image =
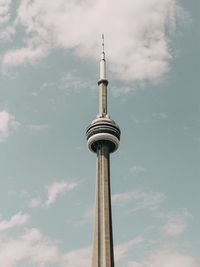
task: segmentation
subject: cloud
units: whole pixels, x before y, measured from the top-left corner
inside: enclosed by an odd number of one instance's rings
[[[47,237],[41,233],[37,228],[27,229],[23,234],[19,236],[14,238],[6,237],[0,238],[0,266],[7,267],[13,267],[18,264],[21,266],[36,266],[40,267],[49,266],[55,266],[82,267],[88,267],[91,259],[91,248],[86,248],[78,249],[73,251],[65,252],[61,252],[57,244],[58,243],[53,242]]]
[[[176,236],[182,234],[185,230],[187,226],[188,217],[189,218],[192,216],[186,211],[188,210],[184,210],[181,212],[171,212],[164,214],[160,214],[160,218],[164,221],[163,230],[164,234],[168,236]]]
[[[128,263],[128,267],[161,267],[159,266],[166,267],[198,267],[197,260],[186,251],[182,249],[175,247],[172,246],[171,248],[163,248],[156,250],[152,252],[145,258],[140,262],[133,261]]]
[[[18,212],[18,213],[12,216],[10,220],[0,220],[0,231],[4,231],[11,228],[22,225],[26,224],[29,220],[29,215],[27,214],[23,214],[22,212]]]
[[[15,28],[14,25],[10,24],[10,20],[11,16],[10,12],[11,4],[11,0],[0,0],[0,40],[1,42],[5,41],[9,42],[12,36],[15,32]]]
[[[68,252],[64,255],[64,263],[67,265],[65,266],[76,267],[88,267],[91,263],[92,252],[92,248],[90,247],[86,247],[88,248],[85,248]],[[127,252],[140,244],[144,241],[142,237],[136,237],[135,239],[129,240],[121,244],[115,246],[114,248],[115,262],[117,263],[122,260],[126,258],[127,254]]]
[[[59,247],[57,242],[51,241],[48,237],[44,235],[36,228],[27,229],[27,230],[19,236],[14,237],[10,237],[5,235],[0,237],[0,266],[7,267],[13,267],[18,265],[22,266],[35,266],[42,267],[47,266],[78,267],[88,267],[91,262],[91,254],[92,250],[91,246],[84,247],[79,249],[75,249],[70,251],[62,251]],[[137,246],[143,242],[143,237],[136,237],[135,239],[129,240],[119,245],[115,246],[115,261],[118,262],[126,258],[127,252]]]
[[[156,112],[158,113],[154,113],[149,116],[148,114],[147,118],[143,119],[136,118],[134,117],[132,118],[134,123],[138,125],[149,124],[154,123],[158,123],[162,122],[168,118],[168,115],[166,113],[162,112]]]
[[[152,116],[155,120],[164,120],[168,117],[166,113],[160,112],[158,113],[153,113]]]
[[[79,184],[75,182],[63,181],[56,181],[51,184],[46,186],[47,195],[47,199],[46,200],[39,196],[34,197],[30,199],[28,206],[30,208],[43,207],[48,207],[54,203],[60,195],[64,194],[66,192],[71,191]]]
[[[42,199],[39,197],[34,197],[36,198],[32,198],[30,201],[29,206],[31,208],[35,208],[41,205],[42,203]]]
[[[5,140],[9,135],[12,128],[17,128],[15,127],[19,126],[19,122],[16,121],[14,116],[6,111],[7,110],[3,110],[1,111],[0,112],[0,142],[4,142]]]
[[[136,174],[142,173],[146,171],[147,170],[143,167],[138,165],[135,165],[131,167],[130,170],[131,173]]]
[[[3,24],[7,22],[8,22],[9,18],[10,18],[9,13],[10,6],[11,2],[11,0],[0,0],[0,12],[1,16],[0,23]]]
[[[172,218],[174,219],[170,219],[164,226],[163,229],[166,235],[172,236],[179,235],[183,233],[186,227],[186,223],[182,221],[175,219],[177,218]]]
[[[112,195],[112,202],[114,203],[123,201],[132,200],[134,197],[135,199],[135,192],[123,192],[125,193],[120,193]]]
[[[59,195],[64,193],[65,192],[73,190],[77,185],[77,183],[73,182],[62,181],[60,182],[55,182],[48,186],[47,187],[48,194],[48,198],[46,202],[47,207],[48,206],[54,203]]]
[[[0,239],[0,266],[9,267],[13,267],[17,264],[21,262],[25,262],[25,266],[31,263],[40,267],[46,266],[59,261],[59,252],[57,246],[41,233],[38,229],[33,228],[28,230],[21,236],[15,238],[11,238],[5,237],[2,239]]]
[[[90,266],[91,260],[91,247],[86,247],[88,248],[83,248],[78,250],[74,250],[66,253],[63,257],[63,261],[64,265],[62,266],[77,267],[86,267]]]
[[[126,80],[148,80],[157,79],[169,71],[169,63],[172,56],[169,44],[169,33],[175,31],[178,14],[183,14],[177,4],[176,0],[138,0],[134,1],[130,0],[108,1],[104,0],[86,1],[68,1],[62,0],[50,2],[47,0],[39,1],[21,0],[15,20],[16,26],[19,30],[23,28],[25,33],[23,47],[7,50],[3,56],[2,61],[3,65],[12,65],[16,66],[27,62],[34,63],[38,60],[47,56],[50,51],[55,48],[72,49],[77,56],[84,57],[96,58],[99,53],[100,47],[100,37],[103,32],[106,37],[106,50],[109,60],[109,68],[119,79]],[[108,23],[107,18],[112,16]]]
[[[45,130],[49,128],[49,125],[47,124],[30,124],[26,126],[28,127],[27,128],[35,132],[39,132]]]
[[[28,62],[33,64],[35,63],[42,58],[46,56],[47,52],[47,48],[46,50],[45,47],[39,47],[35,48],[31,47],[24,47],[26,48],[22,48],[9,51],[4,53],[3,59],[2,61],[4,65],[8,65],[17,66]]]
[[[132,249],[136,246],[142,243],[143,241],[144,243],[144,238],[142,237],[136,237],[136,238],[123,243],[119,245],[115,246],[115,260],[116,262],[120,261],[126,257],[126,253],[131,249]]]
[[[79,222],[79,224],[84,224],[92,221],[93,213],[93,209],[94,211],[93,207],[90,207],[86,209],[83,214]]]
[[[68,72],[64,74],[61,80],[60,82],[59,80],[58,87],[59,89],[63,89],[67,92],[69,92],[72,88],[75,91],[80,91],[78,90],[86,89],[86,88],[91,90],[95,90],[96,88],[96,86],[90,81],[84,79],[80,77],[74,72]]]
[[[131,192],[127,192],[116,194],[113,195],[112,198],[113,203],[118,204],[122,204],[126,201],[131,201],[133,202],[135,206],[131,211],[132,212],[145,209],[152,210],[157,209],[161,202],[165,199],[165,195],[163,193],[159,192],[155,192],[133,191],[129,191]]]

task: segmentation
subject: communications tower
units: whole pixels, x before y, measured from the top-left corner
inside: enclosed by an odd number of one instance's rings
[[[106,78],[106,62],[104,48],[104,37],[102,34],[102,48],[100,64],[100,78],[98,82],[99,90],[99,113],[94,121],[87,127],[86,134],[88,148],[97,155],[96,172],[96,189],[94,217],[93,236],[92,267],[114,267],[113,235],[112,226],[111,198],[110,181],[110,153],[114,152],[118,149],[120,140],[120,128],[109,116],[107,112],[107,91],[108,81]]]

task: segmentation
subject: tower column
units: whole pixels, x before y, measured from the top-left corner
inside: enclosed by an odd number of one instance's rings
[[[111,204],[110,181],[110,157],[109,148],[106,143],[102,142],[102,143],[98,145],[97,151],[96,190],[95,216],[94,221],[93,244],[92,267],[114,267],[113,239],[112,226]]]

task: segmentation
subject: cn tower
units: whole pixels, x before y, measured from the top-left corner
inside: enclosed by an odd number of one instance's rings
[[[99,90],[99,113],[96,118],[88,127],[86,131],[87,144],[90,151],[94,152],[97,156],[96,167],[96,187],[95,206],[94,215],[93,238],[92,267],[114,267],[113,233],[112,228],[111,194],[110,183],[110,153],[114,152],[118,149],[120,140],[120,127],[110,117],[107,112],[107,91],[108,81],[106,78],[106,62],[104,48],[104,37],[102,34],[102,50],[100,64],[100,78],[98,82]]]

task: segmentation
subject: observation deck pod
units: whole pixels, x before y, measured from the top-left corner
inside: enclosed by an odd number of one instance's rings
[[[112,153],[118,149],[120,141],[120,134],[121,134],[119,126],[113,120],[108,117],[100,117],[96,119],[87,127],[86,132],[87,143],[88,147],[92,152],[96,153],[97,151],[97,147],[102,144],[106,144],[109,148],[109,153]]]

